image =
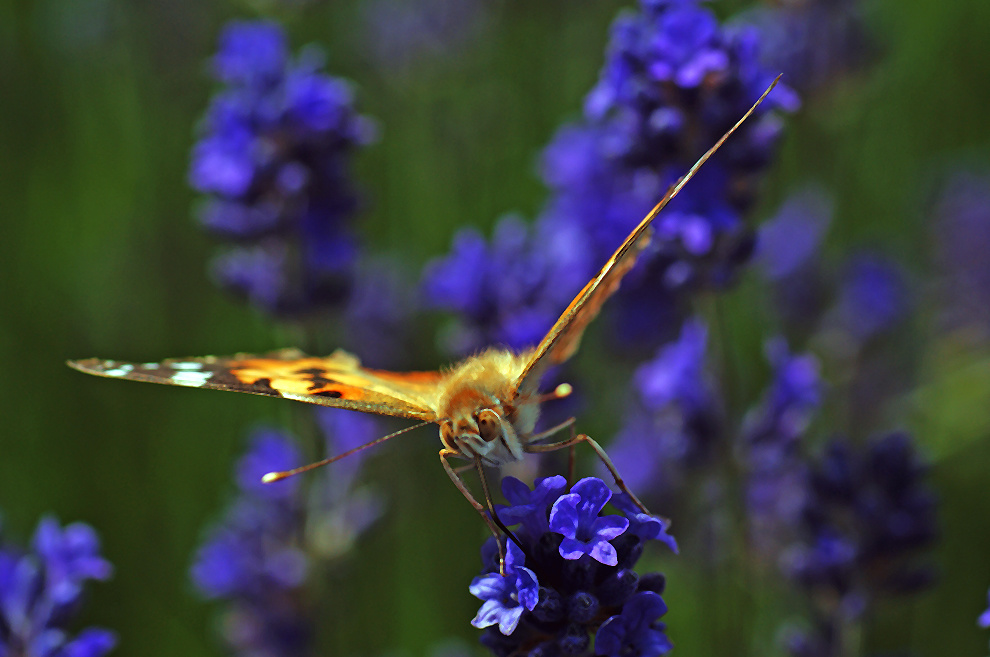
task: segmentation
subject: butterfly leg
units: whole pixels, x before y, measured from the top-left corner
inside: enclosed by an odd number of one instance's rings
[[[553,435],[569,427],[571,428],[572,439],[574,436],[574,430],[573,428],[576,421],[576,417],[572,417],[550,428],[529,437],[526,442],[529,444],[537,443],[544,439]]]
[[[468,489],[457,470],[451,466],[448,460],[448,456],[458,456],[457,452],[445,448],[440,450],[439,455],[443,467],[453,483],[472,506],[481,516],[495,538],[498,549],[499,559],[499,574],[505,576],[505,549],[502,543],[499,530],[486,508],[477,501]]]
[[[619,489],[628,496],[640,510],[647,514],[652,515],[645,506],[625,484],[611,460],[605,451],[595,440],[584,434],[580,434],[560,442],[542,445],[533,445],[529,444],[524,447],[525,451],[531,453],[542,453],[554,451],[565,448],[572,448],[582,442],[587,443],[595,452],[599,458],[609,471]]]

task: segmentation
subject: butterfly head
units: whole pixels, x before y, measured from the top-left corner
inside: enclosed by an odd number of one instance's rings
[[[475,412],[459,414],[440,422],[440,437],[445,447],[468,459],[481,459],[486,465],[497,466],[509,462],[517,461],[523,458],[522,444],[513,425],[507,418],[501,404],[487,408],[483,408]]]

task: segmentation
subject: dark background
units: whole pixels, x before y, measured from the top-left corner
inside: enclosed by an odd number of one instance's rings
[[[253,16],[250,8],[219,2],[47,1],[0,4],[0,506],[7,537],[26,541],[40,515],[53,512],[64,522],[83,520],[97,527],[116,572],[111,582],[93,585],[83,622],[114,628],[121,636],[116,655],[219,655],[212,625],[216,610],[196,597],[186,576],[191,554],[232,493],[231,469],[248,429],[263,421],[289,423],[285,401],[90,379],[63,366],[67,358],[96,356],[145,361],[170,356],[262,350],[292,344],[293,336],[216,290],[204,273],[212,245],[190,216],[195,196],[185,181],[194,128],[212,88],[204,65],[227,18]],[[918,384],[897,403],[885,428],[908,426],[936,464],[932,480],[941,498],[940,584],[922,597],[890,607],[875,623],[876,648],[909,646],[927,655],[985,655],[988,635],[974,625],[990,582],[990,440],[990,347],[961,347],[935,329],[931,244],[936,231],[927,204],[936,179],[956,161],[988,164],[990,88],[990,4],[978,0],[944,3],[878,1],[868,13],[883,50],[877,64],[795,115],[756,216],[767,217],[790,189],[813,177],[835,195],[836,213],[826,246],[831,254],[872,246],[906,263],[916,285],[916,320],[902,351],[911,355]],[[534,171],[537,154],[564,120],[576,118],[601,65],[609,23],[623,4],[601,0],[513,1],[490,4],[482,29],[453,55],[385,72],[371,58],[358,2],[336,2],[285,15],[295,46],[316,40],[329,52],[329,72],[356,81],[359,110],[379,120],[383,138],[357,157],[356,174],[369,203],[358,224],[373,251],[400,254],[411,273],[432,256],[446,252],[455,229],[469,223],[487,231],[500,214],[514,209],[532,218],[547,195]],[[327,654],[374,655],[394,651],[417,656],[450,635],[476,640],[469,622],[478,604],[467,592],[484,529],[438,468],[434,429],[423,429],[380,449],[368,475],[389,497],[389,512],[327,584]],[[775,628],[795,612],[786,595],[751,582],[692,568],[689,556],[659,563],[669,576],[670,633],[679,655],[772,654]],[[766,329],[764,290],[752,275],[725,298],[728,349],[739,356],[740,403],[756,400],[767,375],[761,352]],[[436,364],[438,355],[426,350],[414,359],[426,368]],[[725,2],[714,9],[726,17],[743,5]],[[617,420],[596,418],[591,426],[607,432]]]

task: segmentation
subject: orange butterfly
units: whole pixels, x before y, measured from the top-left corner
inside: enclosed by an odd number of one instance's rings
[[[582,434],[556,443],[540,444],[542,440],[573,423],[573,419],[545,432],[533,434],[542,401],[569,395],[570,387],[564,384],[550,394],[540,395],[537,388],[547,368],[567,360],[578,348],[582,333],[649,243],[651,222],[729,136],[750,116],[778,82],[779,76],[749,110],[665,195],[624,241],[595,278],[583,288],[536,347],[521,353],[492,348],[441,371],[395,372],[363,368],[356,357],[340,350],[327,357],[309,357],[294,348],[263,355],[174,359],[142,364],[94,359],[71,361],[67,364],[81,371],[101,376],[275,396],[322,405],[439,424],[442,446],[439,455],[447,474],[498,537],[498,527],[507,532],[493,513],[476,501],[447,459],[452,456],[471,460],[481,473],[481,465],[498,466],[523,459],[524,454],[550,451],[587,442],[611,472],[618,486],[646,513],[645,507],[626,487],[602,448],[591,438]],[[269,473],[264,481],[273,481],[333,461],[397,435],[400,431],[341,455],[288,472]],[[486,486],[485,497],[492,508]]]

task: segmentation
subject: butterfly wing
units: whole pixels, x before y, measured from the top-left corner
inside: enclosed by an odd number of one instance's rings
[[[651,234],[650,225],[653,220],[726,140],[752,113],[779,81],[779,75],[740,120],[679,179],[649,213],[630,234],[606,263],[597,276],[588,283],[568,306],[533,352],[527,367],[517,381],[516,390],[518,395],[530,395],[536,392],[543,374],[551,366],[563,362],[572,356],[578,347],[585,328],[597,316],[604,301],[617,290],[623,277],[632,269],[639,254],[648,246]]]
[[[84,372],[100,376],[183,386],[217,389],[287,398],[310,403],[371,413],[436,422],[436,415],[428,401],[442,375],[438,372],[390,372],[363,368],[355,356],[340,350],[327,357],[309,357],[294,348],[260,355],[241,354],[229,357],[214,357],[171,359],[156,363],[133,363],[96,359],[69,361],[71,367]]]

